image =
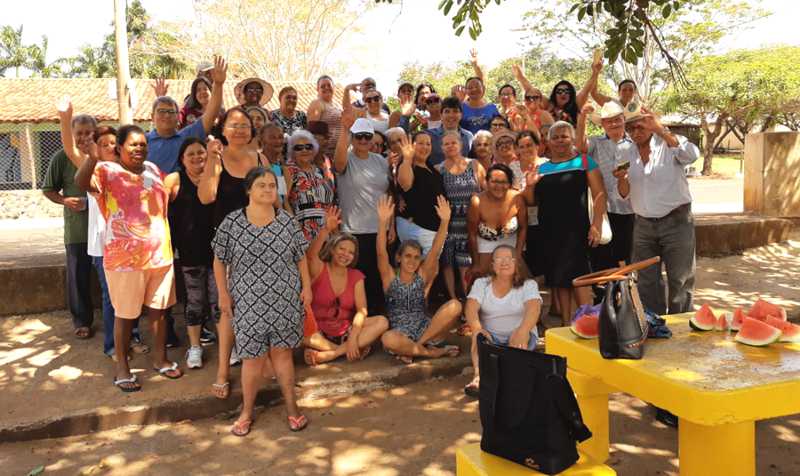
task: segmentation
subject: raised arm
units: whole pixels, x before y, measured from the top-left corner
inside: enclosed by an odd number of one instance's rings
[[[538,164],[534,166],[534,169],[525,173],[526,186],[524,190],[521,195],[522,195],[525,201],[528,206],[536,206],[535,197],[535,188],[542,176],[539,172],[539,166]]]
[[[75,144],[72,127],[73,107],[69,97],[65,97],[57,104],[60,126],[60,132],[63,148],[66,155],[76,168],[78,169],[87,156],[83,155]]]
[[[390,196],[386,195],[380,198],[377,205],[377,211],[379,220],[377,233],[376,246],[377,263],[384,291],[386,291],[394,278],[394,271],[391,265],[387,249],[387,231],[394,216],[394,204]]]
[[[355,114],[355,108],[352,104],[351,91],[357,91],[360,85],[355,83],[349,84],[344,88],[342,98],[342,111],[349,111]]]
[[[576,101],[578,108],[582,108],[588,99],[590,92],[594,89],[596,89],[598,78],[603,66],[602,59],[601,57],[592,63],[592,71],[590,77],[578,93],[577,92]]]
[[[307,121],[317,121],[321,120],[323,109],[322,102],[318,99],[314,99],[309,105],[307,112]]]
[[[481,82],[485,84],[484,78],[484,74],[479,64],[478,59],[478,51],[474,48],[470,50],[470,62],[476,77],[480,78]]]
[[[578,116],[577,121],[575,135],[575,146],[579,153],[586,154],[588,150],[588,142],[586,136],[586,122],[589,115],[594,111],[594,107],[590,104],[586,103],[581,109]]]
[[[414,159],[414,147],[405,133],[401,138],[402,162],[398,168],[397,175],[398,183],[402,190],[406,191],[410,190],[413,185],[414,179],[413,165]]]
[[[590,226],[588,237],[590,246],[594,247],[598,246],[601,236],[603,217],[607,210],[607,194],[601,173],[598,168],[587,172],[587,176],[589,184],[589,188],[592,195],[593,203],[593,220]]]
[[[75,175],[75,184],[81,191],[98,192],[97,188],[92,185],[92,178],[94,174],[94,170],[99,159],[99,154],[97,145],[95,143],[91,143],[89,149],[88,157],[82,162]]]
[[[426,285],[434,280],[438,272],[439,257],[447,237],[449,224],[451,217],[451,210],[449,202],[440,194],[437,198],[437,203],[435,207],[436,212],[440,220],[440,224],[433,241],[431,248],[422,265],[421,274]]]
[[[342,112],[341,121],[341,132],[339,136],[334,156],[334,168],[337,173],[345,173],[348,159],[348,150],[350,146],[351,136],[350,129],[355,121],[355,115],[352,109]]]
[[[337,206],[332,206],[326,210],[324,227],[320,230],[316,237],[311,242],[306,252],[309,270],[312,281],[316,279],[322,271],[324,264],[320,259],[319,255],[330,235],[337,231],[341,222],[341,213]]]
[[[211,73],[213,81],[211,95],[202,117],[202,122],[206,135],[210,132],[219,114],[222,105],[223,89],[227,73],[227,65],[224,59],[219,56],[214,56],[214,68]]]
[[[478,266],[479,259],[477,239],[480,220],[480,194],[476,194],[472,196],[467,213],[467,237],[468,251],[472,259],[473,267]]]
[[[531,82],[525,77],[521,67],[517,64],[512,65],[513,74],[515,78],[521,85],[523,90],[527,91],[535,88]]]
[[[596,82],[594,88],[589,92],[592,98],[598,105],[602,107],[605,103],[613,99],[611,97],[599,92],[597,88]]]
[[[205,166],[198,185],[198,198],[202,204],[209,204],[215,202],[216,198],[220,175],[222,171],[222,143],[210,135],[207,147],[207,162]]]

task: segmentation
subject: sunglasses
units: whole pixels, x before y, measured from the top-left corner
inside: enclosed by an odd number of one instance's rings
[[[380,102],[381,100],[381,96],[373,96],[371,97],[366,98],[363,100],[367,103]]]
[[[312,144],[295,144],[293,147],[293,151],[297,152],[302,151],[312,151],[314,148]]]
[[[365,132],[361,132],[357,133],[353,134],[354,139],[359,140],[372,140],[372,139],[374,135],[373,133]]]
[[[248,87],[244,89],[245,93],[263,93],[263,89],[260,87]]]
[[[440,98],[438,97],[431,97],[427,99],[426,98],[426,103],[429,104],[435,104],[440,102]]]
[[[565,88],[557,88],[554,92],[558,95],[565,94],[570,94],[570,93],[569,89]]]
[[[528,102],[540,101],[541,100],[541,96],[537,95],[526,95],[525,97],[525,101]]]

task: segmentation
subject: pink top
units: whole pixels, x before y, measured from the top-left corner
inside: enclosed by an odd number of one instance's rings
[[[333,290],[327,264],[325,264],[321,272],[312,284],[313,299],[311,305],[319,330],[324,334],[331,337],[338,337],[344,335],[352,324],[352,320],[356,312],[355,295],[355,285],[365,277],[361,271],[351,268],[347,268],[347,282],[344,290],[338,297]]]
[[[97,163],[92,181],[98,191],[95,195],[100,211],[106,222],[104,245],[104,268],[113,271],[132,271],[163,267],[172,264],[173,258],[167,214],[169,195],[163,181],[165,176],[153,162],[144,162],[144,170],[140,175],[130,172],[117,163],[109,161]]]

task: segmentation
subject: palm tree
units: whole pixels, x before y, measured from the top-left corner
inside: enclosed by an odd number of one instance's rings
[[[29,57],[29,53],[28,48],[22,44],[22,37],[23,27],[21,24],[17,30],[8,25],[4,25],[0,30],[0,76],[4,76],[8,69],[14,68],[16,77],[19,77],[20,68],[25,66]]]

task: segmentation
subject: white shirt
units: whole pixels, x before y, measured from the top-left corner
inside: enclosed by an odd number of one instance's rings
[[[650,141],[650,158],[646,164],[642,161],[637,146],[630,147],[621,159],[630,161],[629,173],[630,193],[625,199],[629,199],[635,214],[648,218],[662,218],[676,208],[692,201],[684,168],[699,158],[699,149],[683,136],[676,136],[679,143],[678,147],[669,147],[663,139],[654,133]]]
[[[619,142],[612,141],[607,135],[590,137],[588,141],[588,155],[593,158],[598,165],[602,175],[607,194],[608,212],[616,214],[629,214],[633,213],[630,202],[622,198],[618,191],[617,184],[617,180],[613,175],[614,170],[619,163],[622,162],[622,157],[627,149],[636,147],[627,136],[623,137]]]
[[[88,226],[87,255],[94,257],[103,257],[104,243],[104,239],[106,224],[104,217],[100,211],[99,206],[95,197],[90,194],[88,196],[88,209],[89,213]]]
[[[470,291],[468,298],[477,301],[480,306],[479,314],[482,327],[492,334],[508,338],[519,327],[525,316],[525,305],[528,301],[535,300],[542,301],[535,281],[531,279],[526,280],[523,285],[517,288],[512,288],[503,298],[498,298],[493,291],[490,277],[476,279]]]

